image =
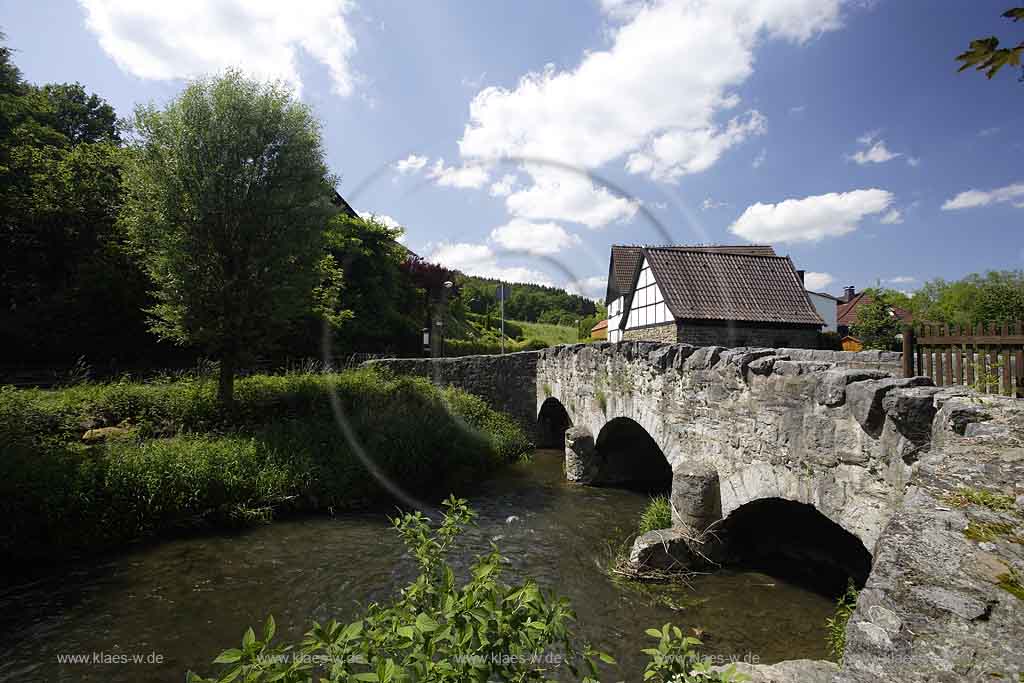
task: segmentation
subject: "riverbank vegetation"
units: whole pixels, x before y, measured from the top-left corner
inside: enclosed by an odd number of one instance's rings
[[[616,662],[574,631],[575,615],[567,598],[544,592],[531,578],[518,585],[505,584],[502,575],[506,560],[495,545],[471,564],[468,581],[460,586],[447,556],[456,549],[456,540],[475,517],[464,500],[449,498],[445,503],[446,513],[437,527],[417,511],[392,520],[394,527],[419,567],[421,575],[389,601],[370,604],[363,616],[350,623],[315,623],[300,643],[273,642],[277,626],[271,616],[264,624],[260,638],[250,627],[241,638],[241,647],[224,650],[213,663],[222,667],[218,676],[207,679],[190,672],[189,683],[226,683],[232,680],[301,682],[313,679],[329,681],[423,681],[537,681],[564,680],[566,670],[581,681],[597,683],[600,666],[612,666]],[[725,672],[711,671],[710,661],[701,658],[698,638],[684,636],[680,628],[668,624],[646,632],[655,642],[645,652],[650,658],[643,679],[652,683],[723,683],[746,680],[731,667]]]
[[[830,654],[837,663],[841,664],[845,653],[846,637],[846,631],[849,620],[855,610],[859,592],[851,580],[846,591],[837,600],[834,615],[826,620],[826,641]]]
[[[661,529],[667,529],[672,527],[672,513],[670,504],[667,496],[661,495],[652,497],[651,501],[641,515],[637,532],[641,535],[648,532]]]
[[[382,478],[408,494],[428,496],[489,471],[528,452],[533,446],[514,420],[489,408],[481,399],[454,389],[438,390],[425,379],[387,376],[368,369],[335,374],[300,373],[239,379],[232,404],[218,402],[216,378],[204,374],[143,383],[127,380],[105,384],[85,383],[57,390],[1,388],[0,396],[0,553],[17,561],[94,553],[135,540],[198,527],[236,525],[298,511],[339,511],[392,500],[383,484],[368,472],[363,456],[383,474]]]

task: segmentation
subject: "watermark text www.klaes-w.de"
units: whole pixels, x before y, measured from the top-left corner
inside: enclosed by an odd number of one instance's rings
[[[141,653],[128,653],[95,651],[87,653],[58,653],[56,657],[58,664],[84,664],[107,665],[113,664],[117,665],[132,664],[163,664],[165,655],[157,652]]]

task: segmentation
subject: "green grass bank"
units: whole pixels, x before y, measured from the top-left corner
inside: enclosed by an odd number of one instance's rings
[[[136,540],[198,528],[240,525],[288,513],[355,509],[391,500],[385,489],[366,469],[340,426],[331,403],[333,394],[358,445],[387,478],[413,495],[430,495],[486,473],[528,452],[532,446],[523,430],[508,417],[490,409],[481,399],[454,389],[438,389],[424,379],[386,376],[366,369],[336,374],[298,374],[248,377],[237,382],[235,404],[227,409],[216,402],[214,378],[196,377],[150,382],[87,383],[56,390],[0,388],[0,553],[14,561],[8,572],[25,562],[93,554]],[[84,440],[87,431],[106,431],[103,439]]]

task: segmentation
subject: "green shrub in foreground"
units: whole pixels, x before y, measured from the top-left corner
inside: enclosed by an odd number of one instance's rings
[[[236,384],[236,403],[227,411],[216,403],[214,382],[191,378],[173,382],[88,384],[55,391],[0,389],[0,553],[23,560],[99,551],[125,542],[178,529],[210,525],[221,526],[266,519],[287,510],[343,510],[386,499],[387,493],[361,460],[367,458],[396,485],[415,495],[428,495],[451,482],[479,476],[533,448],[514,420],[490,409],[481,400],[454,389],[441,391],[422,378],[392,377],[364,370],[331,375],[254,376]],[[80,441],[86,427],[119,424],[132,426],[126,434],[91,446]],[[354,448],[337,423],[330,396],[335,396],[359,447]]]
[[[662,495],[652,497],[650,502],[641,515],[639,522],[639,533],[643,534],[654,530],[671,528],[673,525],[671,507],[668,498]]]
[[[615,659],[594,649],[574,632],[575,617],[567,598],[545,594],[532,579],[513,587],[501,581],[504,560],[496,546],[473,562],[468,582],[459,586],[447,558],[461,532],[475,517],[465,502],[452,497],[445,501],[445,516],[436,528],[418,511],[393,520],[394,527],[419,566],[420,576],[388,602],[370,604],[362,616],[351,623],[315,623],[300,643],[274,643],[276,624],[269,616],[259,639],[250,627],[242,637],[241,647],[224,650],[213,662],[223,667],[219,677],[204,678],[190,672],[187,679],[191,683],[227,683],[231,681],[302,683],[312,680],[441,683],[503,681],[554,681],[567,671],[584,682],[597,682],[598,662],[613,665]],[[680,628],[666,624],[660,629],[648,629],[658,645],[643,651],[651,657],[643,680],[655,683],[724,683],[746,680],[732,671],[711,673],[709,662],[700,660],[698,638],[684,637]]]

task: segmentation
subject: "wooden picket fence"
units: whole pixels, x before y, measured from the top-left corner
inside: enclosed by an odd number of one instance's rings
[[[1009,396],[1024,397],[1024,322],[1019,321],[1014,323],[998,323],[979,324],[972,329],[944,324],[921,324],[912,329],[904,330],[903,376],[928,376],[939,386],[963,385],[985,393],[996,393]]]

